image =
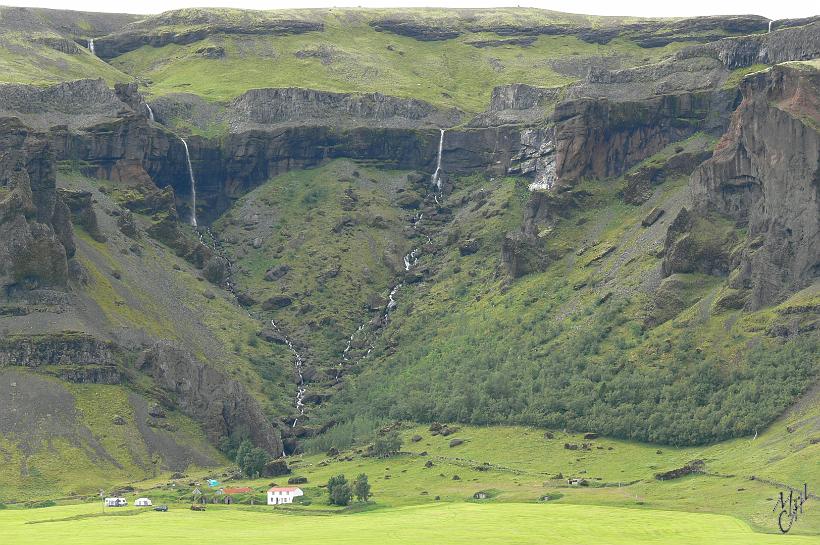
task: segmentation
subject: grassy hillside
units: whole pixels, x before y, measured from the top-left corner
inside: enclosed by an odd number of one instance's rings
[[[324,31],[286,36],[215,34],[188,45],[145,46],[110,60],[112,65],[124,72],[152,82],[147,89],[150,94],[159,95],[178,92],[193,93],[210,100],[228,101],[249,89],[264,87],[301,87],[340,92],[374,92],[422,99],[441,106],[454,106],[475,113],[486,109],[493,85],[518,82],[550,87],[565,84],[585,76],[581,61],[592,59],[608,65],[625,67],[654,61],[669,55],[684,44],[672,44],[667,47],[644,49],[627,39],[617,39],[604,46],[587,43],[573,36],[540,36],[529,46],[512,45],[478,48],[468,44],[483,40],[498,40],[500,36],[487,32],[470,33],[445,41],[423,41],[387,32],[378,32],[368,24],[380,12],[351,10],[298,12],[294,15],[323,22]],[[560,22],[542,15],[529,22],[536,24],[541,19]],[[425,13],[424,22],[435,25],[436,20]],[[208,58],[215,49],[221,52],[217,58]],[[500,23],[512,13],[498,14]],[[519,14],[516,22],[522,25],[525,18]],[[180,31],[179,24],[169,29]],[[216,71],[220,78],[210,77]]]
[[[122,18],[112,14],[115,23],[108,21],[104,15],[75,12],[59,12],[47,10],[32,10],[21,8],[0,7],[0,82],[42,84],[85,78],[104,78],[111,86],[116,82],[130,81],[132,78],[94,56],[84,47],[86,40],[78,36],[94,36],[109,32],[119,24],[124,24],[130,17]],[[75,36],[82,45],[75,42]]]
[[[586,182],[575,189],[584,196],[578,205],[569,207],[555,226],[541,233],[552,262],[546,270],[511,282],[500,263],[501,237],[516,215],[490,213],[469,201],[435,237],[442,250],[420,261],[436,272],[428,281],[401,289],[398,306],[367,365],[362,365],[326,416],[367,414],[428,421],[440,418],[478,424],[517,423],[594,431],[622,437],[676,444],[700,443],[756,432],[787,408],[792,399],[815,381],[818,371],[818,336],[811,332],[786,340],[769,333],[793,318],[811,321],[820,293],[814,285],[778,306],[753,313],[728,309],[717,303],[726,290],[723,278],[703,275],[682,275],[663,279],[659,268],[667,226],[687,200],[686,179],[662,183],[653,198],[641,207],[626,204],[618,197],[621,181]],[[446,204],[460,203],[474,181],[459,179]],[[640,222],[655,205],[667,211],[660,221],[647,229]],[[707,238],[724,236],[735,227],[716,221]],[[479,251],[464,256],[455,242],[475,239]],[[503,203],[503,191],[485,183],[491,204]],[[512,178],[495,184],[515,184]]]
[[[182,469],[218,465],[225,460],[206,440],[198,425],[179,413],[171,412],[160,422],[165,428],[152,424],[146,412],[149,401],[121,386],[70,384],[29,372],[5,369],[0,372],[4,385],[12,384],[10,396],[1,402],[5,414],[26,413],[11,429],[7,418],[3,419],[0,446],[6,459],[0,470],[0,502],[19,502],[47,498],[58,498],[94,494],[102,487],[107,488],[133,480],[155,477],[173,468]],[[41,399],[49,399],[50,405],[44,408]],[[112,423],[117,415],[121,420],[119,424]]]
[[[206,281],[201,271],[177,255],[174,250],[151,238],[143,231],[137,240],[125,236],[117,227],[117,218],[125,212],[123,204],[134,195],[130,188],[104,181],[87,179],[69,170],[60,173],[58,180],[61,186],[79,190],[91,190],[101,206],[98,210],[98,219],[106,239],[103,243],[95,240],[81,228],[75,230],[79,236],[79,258],[91,279],[83,294],[88,300],[86,312],[80,316],[90,331],[103,332],[122,342],[130,343],[137,339],[159,339],[180,342],[197,357],[246,385],[272,416],[288,411],[295,389],[290,380],[291,367],[290,356],[285,348],[262,341],[256,336],[262,325],[238,305],[231,294]],[[135,221],[140,230],[148,230],[158,219],[154,216],[134,214]],[[190,238],[198,236],[190,230]]]

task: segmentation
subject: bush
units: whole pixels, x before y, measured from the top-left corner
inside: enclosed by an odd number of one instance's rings
[[[399,434],[395,431],[391,431],[376,437],[373,447],[373,455],[380,457],[387,457],[400,451],[402,444]]]
[[[244,475],[250,478],[258,476],[262,473],[269,456],[265,450],[257,447],[253,447],[249,440],[244,440],[240,445],[237,451],[235,462]]]
[[[353,491],[358,501],[367,502],[371,495],[371,487],[368,481],[368,478],[366,474],[360,474],[354,482]]]
[[[339,475],[332,478],[328,481],[327,488],[329,495],[329,500],[331,505],[348,506],[352,498],[352,491],[349,483],[344,475]]]

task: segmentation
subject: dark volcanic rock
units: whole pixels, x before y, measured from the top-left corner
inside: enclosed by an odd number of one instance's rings
[[[713,109],[715,96],[711,93],[683,93],[654,97],[643,101],[613,102],[606,99],[580,99],[560,103],[556,108],[553,118],[556,124],[555,133],[555,147],[556,151],[555,168],[559,183],[570,184],[584,177],[605,178],[622,174],[631,166],[657,152],[670,143],[683,139],[704,128]]]
[[[820,201],[818,197],[820,174],[820,99],[820,74],[817,70],[784,65],[747,77],[742,85],[743,101],[733,116],[729,129],[717,146],[713,158],[706,162],[692,175],[691,184],[695,209],[691,215],[701,218],[711,214],[721,215],[747,228],[748,235],[741,251],[736,254],[731,266],[736,270],[730,283],[732,288],[751,290],[749,305],[753,310],[779,301],[790,293],[808,285],[820,275]]]
[[[386,31],[396,34],[413,38],[422,41],[438,41],[452,39],[458,37],[461,33],[458,29],[442,26],[438,26],[427,23],[418,22],[397,18],[393,19],[387,18],[371,21],[369,25],[379,32]]]
[[[780,30],[765,34],[728,38],[706,44],[683,49],[676,54],[676,58],[681,59],[696,57],[711,57],[716,58],[729,69],[734,69],[759,64],[773,64],[796,60],[808,60],[820,56],[820,23],[816,22],[808,25]]]
[[[229,109],[229,122],[234,133],[270,125],[279,126],[290,124],[336,126],[401,127],[444,127],[458,124],[461,114],[454,110],[441,110],[422,100],[399,98],[378,93],[362,94],[339,93],[299,88],[270,88],[250,90],[236,98]]]
[[[256,445],[263,448],[274,457],[280,456],[283,451],[281,439],[255,400],[240,383],[230,379],[222,373],[197,361],[188,353],[168,343],[158,343],[142,354],[137,364],[138,369],[150,375],[158,386],[170,392],[180,410],[202,423],[209,439],[215,443],[221,437],[229,436],[234,430],[246,430]]]
[[[110,59],[146,45],[154,47],[162,47],[169,44],[186,45],[200,41],[214,34],[277,35],[290,35],[323,30],[323,24],[295,19],[245,20],[228,19],[210,10],[185,10],[185,12],[169,11],[129,26],[124,30],[95,39],[96,54],[104,59]],[[172,26],[180,30],[169,31]]]
[[[92,194],[87,191],[73,191],[62,189],[57,190],[61,198],[66,204],[71,212],[72,219],[77,224],[81,226],[98,242],[103,242],[106,240],[99,227],[97,216],[93,208],[92,201]]]
[[[49,144],[44,135],[32,132],[15,118],[0,119],[0,288],[7,288],[12,285],[23,282],[30,286],[44,286],[65,287],[68,279],[68,259],[74,255],[75,249],[69,211],[57,192],[53,158]]]
[[[502,260],[512,278],[516,278],[533,273],[543,271],[549,262],[543,244],[534,236],[521,232],[511,232],[506,235],[502,243]]]
[[[265,301],[262,305],[263,310],[275,310],[284,308],[290,306],[293,302],[292,298],[285,296],[273,296]]]

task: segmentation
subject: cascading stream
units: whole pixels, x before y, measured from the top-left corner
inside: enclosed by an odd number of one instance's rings
[[[190,203],[191,213],[190,222],[192,226],[197,227],[196,208],[196,184],[187,143],[184,138],[179,138],[183,144],[185,152],[189,176],[191,199],[191,205]]]
[[[88,48],[91,54],[96,56],[94,43],[94,39],[92,38],[88,40]]]
[[[439,193],[432,195],[437,206],[442,206],[442,202],[439,197],[443,198],[440,175],[444,140],[446,129],[440,129],[440,137],[435,171],[431,179]],[[400,282],[391,288],[388,297],[388,302],[384,311],[383,317],[386,322],[390,314],[398,305],[395,296],[404,284]],[[339,380],[344,363],[350,361],[348,356],[354,337],[364,329],[366,324],[362,324],[349,338],[346,347],[343,352],[343,356],[337,367],[336,379]],[[421,248],[417,247],[403,257],[404,271],[408,272],[418,264]],[[417,211],[410,220],[413,229],[417,231],[423,218],[423,213]],[[369,356],[373,349],[372,343],[363,357],[359,358],[356,363]],[[424,232],[428,244],[432,244],[432,237]],[[429,199],[431,192],[425,197]]]
[[[275,331],[281,334],[284,339],[286,344],[293,354],[295,358],[294,362],[294,366],[297,376],[297,393],[295,399],[295,405],[298,415],[293,422],[292,427],[296,426],[299,419],[298,416],[302,416],[305,414],[304,399],[306,391],[304,386],[303,367],[303,360],[301,356],[294,346],[292,342],[288,337],[284,335],[276,324],[274,320],[270,320],[271,325]]]
[[[146,108],[147,108],[149,119],[152,122],[156,121],[155,120],[154,114],[149,104],[147,103],[145,103]]]

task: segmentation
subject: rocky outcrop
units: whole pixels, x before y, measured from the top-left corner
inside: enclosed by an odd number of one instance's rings
[[[0,115],[18,117],[28,126],[39,129],[47,129],[55,126],[64,125],[72,129],[90,126],[119,116],[128,112],[128,106],[120,98],[114,90],[110,89],[103,79],[92,80],[88,79],[60,83],[44,87],[21,84],[0,84]]]
[[[173,403],[183,412],[202,423],[205,431],[211,441],[215,443],[222,437],[230,436],[232,432],[247,433],[253,442],[274,457],[279,457],[283,452],[282,442],[278,433],[265,416],[257,402],[240,383],[230,379],[221,372],[198,361],[182,349],[169,343],[160,342],[144,352],[137,363],[138,369],[152,377],[157,385],[171,394]]]
[[[728,70],[760,64],[773,64],[796,60],[807,60],[820,57],[820,23],[814,22],[800,27],[791,27],[765,34],[728,38],[702,45],[685,48],[676,54],[676,58],[685,59],[696,57],[710,57],[718,59]]]
[[[23,286],[29,289],[39,287],[66,287],[68,279],[68,259],[74,255],[75,249],[68,209],[57,193],[53,160],[49,143],[43,134],[33,132],[15,118],[0,119],[0,289],[4,294],[14,286]]]
[[[452,39],[457,37],[462,33],[458,29],[438,24],[434,24],[422,22],[418,22],[407,19],[397,18],[384,18],[372,21],[369,24],[373,29],[379,32],[390,32],[398,35],[410,37],[422,41],[438,41]]]
[[[712,158],[700,166],[692,175],[691,184],[694,208],[688,220],[675,219],[675,224],[688,224],[710,216],[725,218],[746,229],[746,240],[731,256],[730,288],[748,290],[748,307],[754,309],[780,301],[789,294],[814,282],[820,274],[820,116],[820,73],[809,65],[783,65],[747,77],[742,84],[743,100],[732,118],[730,127],[718,145]]]
[[[625,202],[638,205],[647,201],[653,195],[654,187],[670,179],[688,176],[704,161],[711,157],[711,152],[706,150],[696,151],[682,150],[671,156],[661,163],[646,164],[630,172],[624,176],[625,185],[623,192],[623,198]]]
[[[260,11],[257,16],[251,12],[234,10],[227,14],[224,10],[188,9],[165,12],[130,25],[121,31],[96,39],[95,44],[96,54],[104,59],[110,59],[146,45],[153,47],[162,47],[169,44],[186,45],[199,41],[216,34],[263,35],[281,36],[323,31],[323,24],[304,20],[279,18],[275,16],[267,18]]]
[[[701,130],[713,131],[723,124],[721,113],[729,111],[735,100],[733,92],[719,93],[695,92],[659,96],[640,101],[614,102],[607,99],[582,99],[563,102],[556,107],[553,119],[555,123],[555,170],[558,184],[570,185],[585,177],[601,179],[620,175],[633,165],[659,151],[670,143],[684,139]]]
[[[23,336],[10,336],[0,339],[0,368],[12,366],[26,367],[53,374],[64,380],[77,383],[118,384],[123,380],[117,367],[113,348],[110,344],[84,334],[74,333],[56,333],[47,335]]]
[[[229,107],[229,123],[233,133],[263,126],[278,126],[290,124],[334,126],[403,127],[448,127],[459,123],[461,115],[455,110],[442,111],[428,103],[417,99],[403,99],[378,93],[362,94],[336,93],[300,88],[251,89],[234,100]]]
[[[61,199],[67,206],[71,213],[72,221],[76,224],[82,226],[93,238],[99,242],[103,242],[106,240],[99,227],[97,215],[93,207],[91,192],[85,191],[73,191],[59,188],[58,192]]]
[[[643,100],[654,96],[712,89],[721,86],[728,76],[728,70],[717,58],[694,56],[690,58],[677,59],[673,58],[656,63],[635,67],[613,70],[603,66],[591,66],[584,76],[584,80],[567,88],[566,92],[567,98],[572,99],[605,97],[615,101],[628,101]]]
[[[563,92],[562,88],[543,88],[522,84],[511,84],[495,87],[492,93],[489,107],[486,112],[480,114],[470,121],[469,126],[478,127],[489,127],[507,124],[523,124],[530,125],[543,122],[547,116],[547,111],[549,107],[559,100]]]
[[[552,127],[545,128],[533,128],[523,129],[520,134],[520,146],[518,151],[511,159],[508,169],[508,173],[533,177],[533,181],[529,185],[529,190],[549,190],[553,188],[556,180],[555,165],[554,131]]]
[[[87,335],[76,333],[65,333],[63,334],[28,336],[11,336],[0,339],[0,366],[20,366],[34,368],[45,365],[80,365],[115,366],[113,347],[109,344]]]

